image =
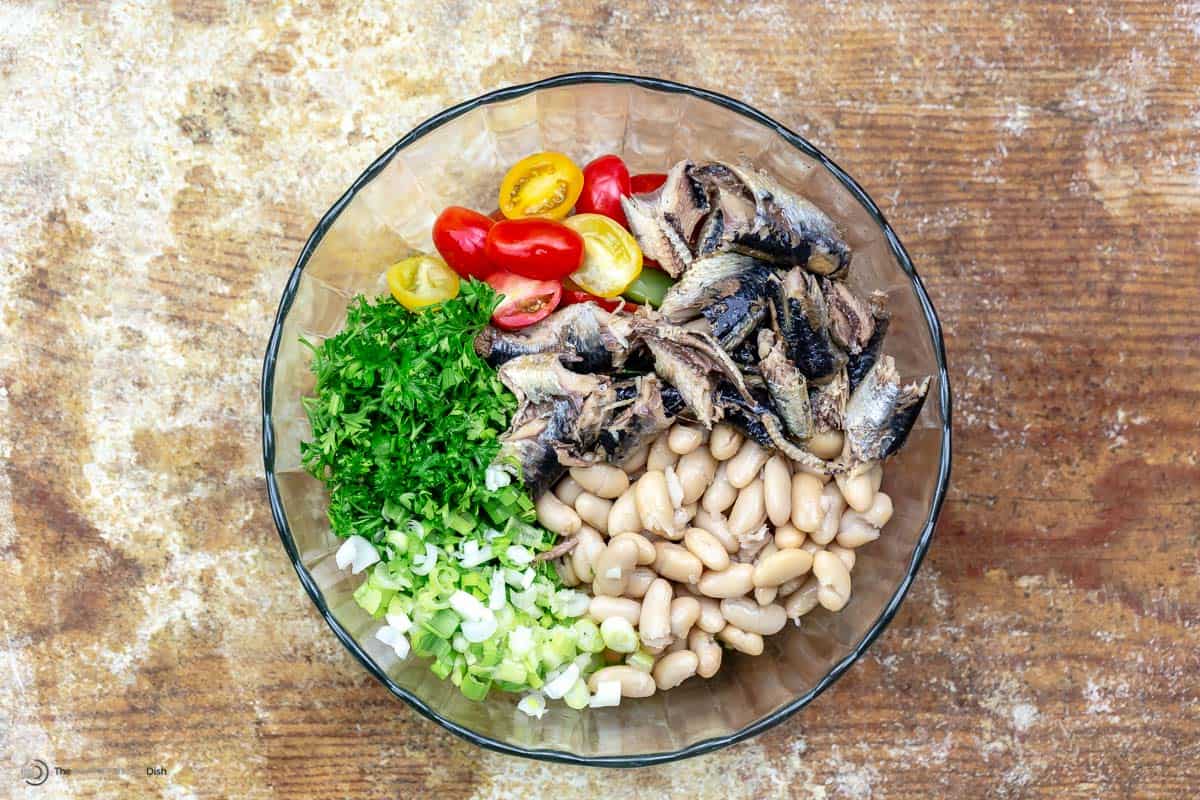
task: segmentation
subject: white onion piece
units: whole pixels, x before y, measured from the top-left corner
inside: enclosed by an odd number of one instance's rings
[[[507,594],[506,587],[502,573],[498,570],[492,573],[488,607],[493,611],[498,611],[504,607],[507,602]]]
[[[524,566],[532,562],[534,558],[534,554],[525,547],[521,545],[512,545],[507,548],[506,553],[507,558],[513,563],[519,566]]]
[[[529,716],[539,719],[546,713],[546,703],[544,698],[541,693],[535,692],[525,696],[517,705],[518,710]]]
[[[410,651],[410,644],[404,633],[389,624],[380,628],[376,633],[376,638],[393,649],[399,659],[405,659],[408,655]]]
[[[495,464],[491,464],[485,471],[485,486],[488,491],[494,491],[511,483],[511,476],[501,465]]]
[[[664,471],[665,479],[669,496],[674,509],[681,509],[684,491],[681,482],[672,466],[668,466]]]
[[[367,567],[380,561],[380,557],[374,546],[364,537],[355,535],[348,538],[339,548],[335,556],[337,566],[341,569],[351,566],[352,574],[357,574]]]
[[[509,633],[508,640],[509,648],[512,654],[518,658],[528,654],[532,650],[533,644],[533,633],[531,628],[527,626],[521,626],[514,629]]]
[[[594,708],[619,706],[621,698],[621,685],[619,681],[599,681],[596,690],[592,695],[589,701],[589,707]]]
[[[496,632],[498,625],[495,616],[488,611],[488,616],[484,618],[475,620],[468,620],[461,623],[460,628],[463,636],[468,642],[475,643],[482,642],[489,638]]]
[[[387,625],[403,634],[407,633],[412,627],[412,622],[408,615],[401,611],[386,614]]]
[[[552,680],[548,681],[543,687],[543,691],[548,698],[553,699],[560,699],[572,688],[579,677],[579,668],[573,663],[566,667],[561,674]]]

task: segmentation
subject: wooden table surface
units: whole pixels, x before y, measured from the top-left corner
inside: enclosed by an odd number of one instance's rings
[[[0,797],[464,798],[471,797],[1192,798],[1200,781],[1200,460],[1200,4],[1193,2],[585,2],[269,2],[197,0],[142,4],[0,1]],[[810,138],[858,178],[884,209],[910,250],[943,319],[956,398],[954,481],[933,548],[900,615],[860,663],[804,713],[749,743],[682,763],[629,773],[552,766],[494,755],[465,744],[392,699],[336,642],[299,588],[268,514],[260,469],[258,391],[260,360],[280,289],[312,224],[366,164],[416,122],[445,106],[497,86],[588,67],[664,76],[736,95]],[[38,757],[58,772],[39,788],[20,781],[20,766]]]

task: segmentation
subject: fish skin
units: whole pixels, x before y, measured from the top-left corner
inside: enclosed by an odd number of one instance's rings
[[[629,353],[629,335],[631,323],[628,315],[608,312],[593,303],[580,303],[563,308],[539,322],[519,331],[503,331],[489,325],[475,338],[475,352],[491,366],[498,367],[518,356],[555,352],[569,369],[582,373],[607,372],[622,366]]]
[[[814,278],[799,270],[792,270],[784,280],[776,284],[776,290],[771,299],[772,326],[785,343],[788,357],[808,380],[815,383],[823,383],[832,379],[845,363],[845,356],[834,344],[829,334],[827,312],[819,286]]]
[[[656,260],[663,270],[673,277],[679,277],[692,262],[693,256],[689,247],[672,224],[666,219],[659,205],[661,188],[651,193],[620,198],[630,231],[634,236],[644,256]]]
[[[785,356],[783,343],[770,329],[762,329],[757,336],[760,359],[760,370],[777,415],[783,423],[787,434],[803,441],[809,439],[814,434],[812,413],[806,380],[800,371]]]
[[[760,267],[761,262],[744,255],[733,253],[719,253],[695,259],[677,282],[668,288],[658,312],[668,321],[677,324],[689,321],[700,315],[705,306],[737,290],[741,276]]]
[[[847,404],[845,418],[845,430],[849,455],[857,461],[869,461],[881,459],[896,452],[905,442],[923,406],[931,380],[928,376],[921,381],[901,388],[899,375],[892,357],[884,355],[875,363],[852,394]]]

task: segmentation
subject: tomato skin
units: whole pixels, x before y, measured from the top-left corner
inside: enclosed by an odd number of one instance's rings
[[[458,206],[451,206],[442,211],[434,223],[432,236],[435,247],[451,268],[463,278],[472,277],[482,279],[496,270],[496,266],[486,255],[484,251],[488,232],[495,223],[492,219],[470,209]]]
[[[653,191],[660,187],[665,181],[668,176],[664,173],[645,173],[634,175],[630,178],[631,190],[633,194],[641,194]]]
[[[632,312],[638,310],[638,305],[620,298],[610,299],[601,298],[579,289],[568,289],[564,287],[560,306],[564,307],[570,305],[591,302],[608,312],[612,312],[620,308],[625,311]]]
[[[600,297],[611,299],[617,297],[638,277],[643,265],[643,255],[634,237],[622,226],[614,220],[604,215],[588,213],[572,215],[563,223],[582,235],[585,244],[584,259],[580,268],[571,274],[570,278],[578,288]]]
[[[540,217],[559,221],[566,217],[577,200],[583,185],[583,175],[578,166],[566,156],[556,152],[547,151],[533,154],[519,161],[506,174],[501,183],[498,200],[499,209],[509,219]]]
[[[632,193],[630,174],[624,163],[618,156],[609,154],[601,156],[587,164],[583,169],[583,187],[575,206],[576,213],[597,213],[611,218],[627,228],[627,221],[621,205],[621,197],[627,197]]]
[[[492,316],[492,325],[505,330],[515,330],[526,327],[542,320],[558,307],[563,293],[562,282],[557,280],[545,281],[535,280],[505,272],[495,272],[485,279],[490,286],[504,296]]]
[[[497,221],[489,231],[485,243],[485,254],[492,263],[505,270],[522,276],[539,280],[562,279],[579,268],[584,258],[584,241],[581,235],[563,224],[540,218]]]
[[[460,289],[459,277],[442,258],[424,254],[416,254],[391,265],[386,272],[386,279],[392,296],[406,309],[414,312],[457,296]]]

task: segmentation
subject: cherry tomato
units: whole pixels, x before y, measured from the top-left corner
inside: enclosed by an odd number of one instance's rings
[[[560,220],[566,217],[579,196],[583,185],[583,175],[579,168],[564,154],[552,152],[541,152],[521,160],[508,171],[501,184],[499,195],[499,207],[504,216],[510,219],[530,217],[542,217],[554,220]]]
[[[613,298],[619,295],[638,278],[643,266],[643,257],[635,239],[626,229],[608,217],[597,214],[580,214],[569,217],[564,223],[582,235],[585,246],[585,256],[581,267],[570,275],[570,279],[580,288],[592,294],[605,298]]]
[[[495,209],[487,216],[494,221],[502,221],[507,219],[499,209]]]
[[[504,297],[492,315],[493,325],[506,330],[514,330],[531,325],[545,318],[559,305],[562,294],[562,283],[556,280],[540,281],[504,272],[495,272],[484,280]]]
[[[663,173],[645,173],[632,176],[630,179],[631,189],[633,194],[639,194],[651,192],[658,188],[665,182],[667,175]]]
[[[498,268],[485,256],[484,249],[488,231],[495,224],[492,219],[472,210],[457,206],[450,206],[439,215],[434,224],[432,236],[435,247],[448,264],[463,278],[472,277],[482,279]]]
[[[589,302],[594,303],[606,311],[612,312],[620,308],[625,311],[632,312],[638,310],[638,305],[620,298],[616,299],[607,299],[598,297],[582,290],[574,289],[567,289],[564,281],[564,289],[560,306],[565,306]]]
[[[560,223],[544,219],[533,218],[496,222],[487,234],[484,253],[492,263],[512,273],[539,280],[561,279],[579,268],[584,258],[584,240],[579,233]]]
[[[575,204],[576,213],[596,213],[612,218],[623,226],[628,227],[625,215],[621,205],[621,197],[631,195],[630,175],[624,163],[618,156],[609,154],[599,157],[585,166],[583,170],[584,183],[581,193]]]
[[[408,310],[413,311],[453,298],[458,294],[460,286],[459,278],[442,259],[435,256],[421,254],[404,259],[388,268],[386,275],[387,283],[394,298]]]

